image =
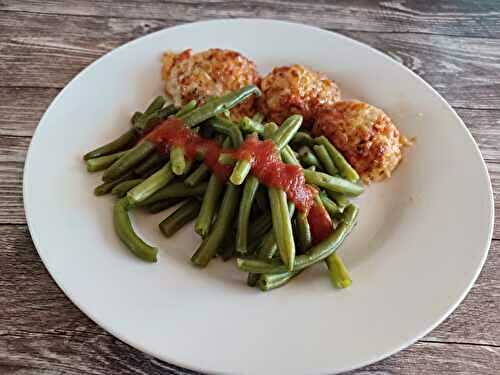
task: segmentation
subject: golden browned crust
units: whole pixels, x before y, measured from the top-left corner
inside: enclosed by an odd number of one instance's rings
[[[165,92],[171,97],[175,104],[179,106],[195,99],[202,105],[209,97],[222,95],[241,88],[250,84],[258,84],[259,78],[254,63],[239,53],[231,50],[211,49],[194,54],[189,49],[177,54],[170,52],[165,53],[163,57],[162,77],[165,81]],[[252,116],[255,112],[255,99],[251,97],[231,111],[236,120],[245,115]]]
[[[402,159],[402,148],[409,143],[386,114],[380,109],[366,103],[355,101],[341,101],[331,105],[323,106],[317,110],[313,130],[313,135],[325,135],[342,153],[361,176],[364,182],[379,181],[389,177]]]
[[[258,102],[258,110],[264,114],[266,119],[280,124],[289,116],[293,114],[301,114],[304,119],[304,124],[307,126],[312,123],[314,111],[321,105],[326,104],[332,104],[340,99],[340,91],[336,84],[324,75],[308,69],[301,65],[293,65],[274,68],[272,72],[262,79],[261,84],[262,96]]]

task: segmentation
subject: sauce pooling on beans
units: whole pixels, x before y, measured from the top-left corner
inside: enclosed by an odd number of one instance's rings
[[[169,152],[171,147],[182,147],[186,158],[191,160],[202,153],[204,162],[214,174],[224,181],[228,179],[232,171],[232,166],[219,163],[218,159],[221,153],[228,153],[238,160],[248,160],[251,164],[251,171],[264,185],[278,188],[286,192],[288,199],[293,202],[299,211],[308,213],[308,220],[311,226],[312,235],[314,243],[321,242],[332,230],[332,222],[325,209],[319,204],[314,202],[318,191],[312,186],[307,184],[301,167],[283,163],[273,142],[269,140],[262,141],[255,137],[248,137],[238,149],[224,149],[213,140],[204,138],[200,136],[184,125],[183,121],[176,118],[169,118],[148,134],[145,139],[156,144],[160,152],[165,153]]]

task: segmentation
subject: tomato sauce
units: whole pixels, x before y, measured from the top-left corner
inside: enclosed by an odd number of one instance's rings
[[[312,241],[313,245],[321,242],[329,236],[333,230],[333,223],[328,213],[323,205],[315,201],[308,213],[308,220],[311,232]]]
[[[263,184],[281,189],[286,192],[288,199],[294,203],[297,209],[303,212],[308,212],[312,205],[317,192],[315,188],[306,184],[304,175],[301,167],[283,163],[280,158],[274,143],[270,140],[261,141],[256,137],[248,137],[234,154],[237,160],[249,160],[252,166],[251,171]]]
[[[168,153],[171,147],[182,147],[185,153],[185,157],[189,160],[195,159],[197,155],[202,154],[204,163],[208,166],[217,177],[224,181],[228,180],[233,168],[229,165],[223,165],[217,161],[222,151],[221,147],[213,140],[203,138],[184,125],[183,121],[176,118],[169,118],[150,132],[145,139],[156,144],[161,153]]]
[[[307,184],[301,167],[283,163],[273,142],[269,140],[262,141],[255,137],[248,137],[237,150],[223,150],[215,141],[203,138],[184,125],[182,121],[176,118],[169,118],[149,133],[145,138],[156,144],[161,153],[168,153],[171,147],[183,147],[186,158],[192,160],[202,153],[204,162],[217,176],[225,181],[229,178],[233,167],[219,163],[218,158],[222,152],[232,154],[236,160],[248,160],[251,164],[251,172],[258,178],[261,183],[278,188],[286,192],[287,198],[295,204],[297,209],[302,212],[309,212],[308,216],[313,232],[313,239],[325,237],[328,219],[329,226],[328,235],[333,227],[327,212],[323,215],[324,208],[315,204],[314,200],[318,191],[313,187]]]

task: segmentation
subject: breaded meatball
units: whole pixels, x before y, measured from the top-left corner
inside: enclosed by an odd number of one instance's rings
[[[313,115],[318,106],[325,104],[332,104],[340,99],[340,91],[337,85],[331,80],[324,75],[308,69],[301,65],[294,65],[274,68],[272,72],[262,79],[261,84],[262,96],[258,102],[258,110],[264,114],[266,119],[280,124],[289,116],[293,114],[301,114],[304,119],[304,124],[306,127],[311,125],[313,119]]]
[[[387,115],[380,109],[366,103],[355,101],[341,101],[331,105],[323,106],[316,111],[312,133],[317,136],[325,135],[342,153],[361,176],[366,183],[373,181],[379,181],[389,177],[402,159],[402,148],[410,143],[400,133],[398,129]]]
[[[258,84],[259,77],[253,62],[237,52],[229,50],[211,49],[194,54],[189,49],[177,54],[170,52],[164,53],[163,60],[162,76],[165,81],[165,91],[172,99],[175,105],[179,106],[195,99],[202,105],[209,97],[220,96],[239,89],[251,84]],[[244,115],[254,115],[255,98],[251,97],[232,110],[232,114],[237,119]]]

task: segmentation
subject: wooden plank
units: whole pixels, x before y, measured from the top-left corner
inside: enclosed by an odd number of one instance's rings
[[[173,24],[173,20],[161,21],[135,20],[99,17],[85,17],[60,15],[2,12],[0,16],[0,68],[3,72],[0,76],[0,86],[13,87],[23,86],[61,88],[76,74],[104,53],[136,37]],[[500,75],[493,73],[500,69],[500,39],[486,39],[432,35],[352,32],[345,31],[345,34],[380,49],[418,73],[441,93],[454,106],[469,108],[488,109],[500,109]],[[54,25],[58,25],[58,33],[53,32]]]
[[[49,276],[34,249],[26,226],[18,225],[0,226],[0,313],[2,317],[0,327],[0,373],[12,373],[16,371],[31,373],[55,374],[61,372],[72,374],[88,373],[97,374],[119,373],[124,374],[160,373],[177,374],[189,373],[143,354],[109,335],[83,315],[63,294]],[[500,349],[494,346],[500,345],[500,325],[497,314],[500,308],[500,241],[494,241],[490,257],[475,287],[456,312],[444,323],[421,342],[396,355],[352,374],[382,371],[390,367],[397,373],[435,374],[494,374],[500,367]],[[428,341],[455,342],[453,346]],[[470,342],[491,344],[490,346],[470,345]]]
[[[0,9],[14,11],[93,16],[151,19],[162,20],[167,18],[184,22],[189,22],[203,19],[245,17],[273,18],[313,24],[326,28],[341,30],[355,30],[373,32],[411,32],[467,36],[500,37],[500,30],[497,25],[500,21],[500,12],[495,0],[455,1],[382,1],[358,0],[354,2],[347,0],[333,2],[315,1],[279,1],[267,0],[238,2],[217,0],[200,2],[193,0],[171,2],[147,1],[88,1],[82,2],[77,0],[65,1],[63,7],[59,1],[24,1],[8,0],[2,2]]]
[[[24,88],[14,87],[0,87],[0,113],[3,113],[0,117],[0,136],[4,135],[9,136],[31,136],[44,112],[55,97],[59,93],[60,89],[22,87]]]

